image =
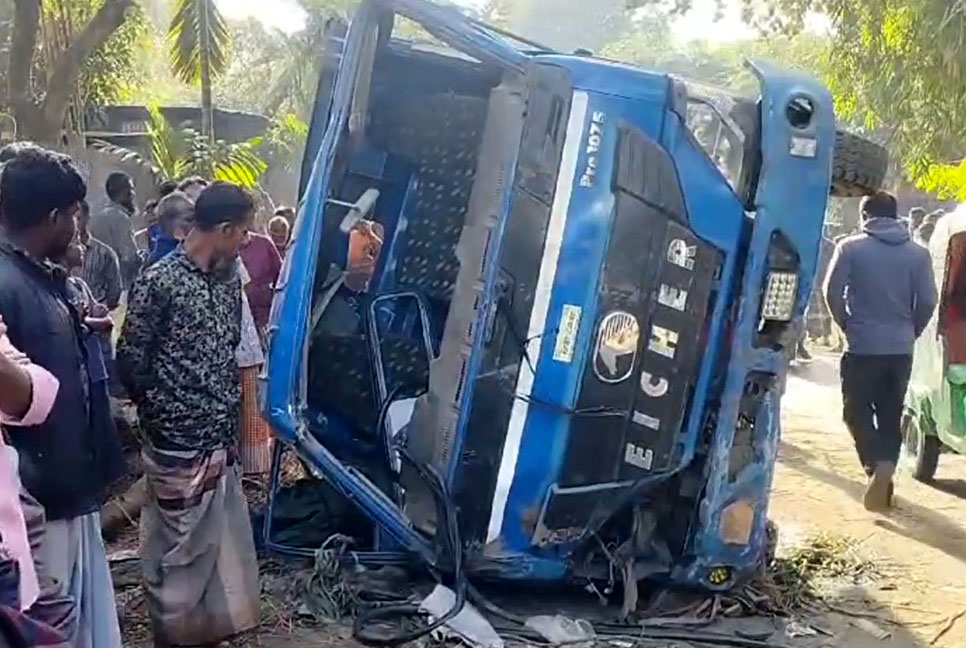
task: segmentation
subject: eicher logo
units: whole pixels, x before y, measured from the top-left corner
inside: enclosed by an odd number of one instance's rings
[[[594,373],[603,383],[614,384],[622,382],[632,375],[638,351],[641,331],[637,319],[631,314],[621,311],[615,311],[605,317],[599,328],[594,365]]]
[[[683,342],[681,317],[686,313],[693,280],[693,274],[685,281],[678,277],[679,285],[661,282],[657,289],[657,308],[650,323],[649,336],[643,355],[640,379],[640,388],[644,398],[639,400],[631,415],[631,421],[642,428],[659,434],[664,426],[662,417],[670,411],[667,399],[674,398],[669,380],[655,367],[664,366],[663,372],[667,372],[667,361],[676,361],[679,344]],[[698,247],[691,242],[680,238],[674,238],[667,242],[666,263],[690,273],[695,269]],[[638,442],[626,443],[624,458],[625,463],[645,471],[651,471],[655,457],[653,449]]]
[[[585,154],[587,155],[585,170],[580,178],[579,185],[586,188],[591,188],[595,186],[598,173],[601,147],[603,142],[604,126],[606,119],[606,114],[602,111],[594,111],[591,119],[586,138]]]

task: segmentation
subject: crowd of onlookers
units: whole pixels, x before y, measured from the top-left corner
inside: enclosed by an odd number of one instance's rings
[[[0,459],[0,645],[114,648],[122,644],[99,515],[107,488],[127,471],[112,412],[112,397],[129,399],[137,407],[147,499],[141,515],[141,560],[146,597],[157,645],[207,645],[256,625],[259,617],[258,571],[247,508],[239,477],[243,470],[265,471],[270,458],[270,433],[258,410],[254,383],[264,360],[265,335],[275,286],[292,230],[294,213],[236,185],[194,177],[161,183],[140,211],[132,178],[121,172],[107,177],[102,205],[90,200],[87,184],[69,157],[22,142],[0,150],[0,422],[3,426]]]

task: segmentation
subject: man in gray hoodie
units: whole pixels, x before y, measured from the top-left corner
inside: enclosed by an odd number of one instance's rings
[[[901,419],[905,395],[910,376],[914,343],[924,330],[936,307],[937,294],[930,255],[925,248],[911,240],[908,226],[898,218],[895,197],[881,192],[862,200],[863,231],[840,242],[835,251],[825,285],[825,297],[834,320],[846,334],[848,349],[841,361],[841,372],[845,422],[854,438],[859,458],[870,479],[864,500],[867,510],[885,511],[891,504],[893,478],[901,446]]]

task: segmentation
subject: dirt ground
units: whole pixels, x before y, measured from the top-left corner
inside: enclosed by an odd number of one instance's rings
[[[824,620],[836,634],[823,645],[849,646],[966,647],[966,457],[943,454],[935,484],[926,486],[913,480],[907,471],[898,475],[896,509],[886,516],[867,513],[860,502],[866,480],[854,453],[850,436],[841,421],[841,400],[838,378],[838,357],[821,353],[811,364],[794,367],[783,403],[784,430],[770,514],[780,527],[780,547],[793,545],[818,532],[831,532],[857,538],[862,550],[869,553],[887,576],[873,586],[842,592],[841,608],[866,616],[832,615]],[[876,638],[888,632],[889,638]]]

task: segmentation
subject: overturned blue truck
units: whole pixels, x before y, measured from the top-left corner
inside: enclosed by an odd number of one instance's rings
[[[758,568],[768,542],[768,499],[780,434],[780,403],[790,356],[811,291],[829,194],[856,195],[877,190],[887,166],[880,148],[837,130],[831,97],[824,87],[806,76],[755,63],[761,97],[747,100],[676,78],[581,55],[556,54],[427,0],[370,0],[361,4],[350,24],[331,24],[308,146],[298,221],[275,300],[265,383],[265,411],[278,436],[312,469],[367,515],[376,529],[375,548],[362,559],[415,558],[440,571],[455,570],[484,580],[662,582],[725,590]]]

